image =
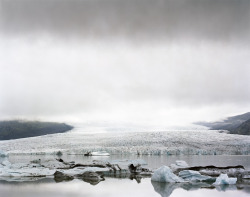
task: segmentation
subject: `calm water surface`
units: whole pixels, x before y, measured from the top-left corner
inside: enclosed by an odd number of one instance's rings
[[[166,184],[151,182],[150,178],[142,179],[140,184],[136,180],[124,179],[106,178],[106,180],[101,182],[96,185],[92,185],[88,183],[76,179],[70,182],[66,182],[56,183],[52,179],[48,179],[34,182],[26,183],[11,183],[1,182],[0,187],[0,191],[1,197],[47,197],[99,197],[103,196],[108,197],[130,197],[134,196],[139,197],[160,197],[158,196],[167,197],[169,196],[174,197],[183,197],[181,196],[190,197],[198,196],[209,197],[225,197],[223,196],[232,197],[249,197],[250,193],[250,187],[246,186],[238,190],[236,186],[228,187],[206,188],[201,188],[203,185],[180,184]],[[207,187],[204,184],[203,187]]]
[[[140,197],[169,197],[167,196],[176,197],[183,197],[181,196],[190,197],[198,196],[207,197],[250,197],[250,179],[247,183],[230,186],[216,187],[202,183],[190,184],[191,183],[179,184],[167,184],[151,182],[150,178],[146,178],[139,180],[125,178],[123,179],[106,177],[106,180],[101,182],[96,185],[91,185],[91,184],[75,178],[73,181],[56,183],[53,178],[46,178],[35,181],[15,182],[0,181],[0,196],[3,197],[45,197],[74,197],[98,197],[102,196],[109,197],[129,197],[133,196]],[[129,159],[141,159],[145,160],[150,168],[157,168],[163,165],[169,165],[177,160],[185,160],[190,166],[201,165],[208,165],[212,164],[218,166],[239,165],[243,165],[246,169],[250,169],[250,156],[144,156],[128,155],[124,156],[120,155],[113,155],[109,157],[85,157],[81,155],[64,155],[63,160],[81,162],[91,161],[96,159],[107,160],[114,160],[118,159],[122,160]],[[9,160],[12,162],[27,162],[33,159],[42,158],[48,159],[53,156],[10,156]]]

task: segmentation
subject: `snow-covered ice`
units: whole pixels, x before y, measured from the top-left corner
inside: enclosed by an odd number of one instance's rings
[[[181,160],[177,160],[176,162],[175,160],[175,164],[171,164],[170,167],[173,171],[177,171],[175,170],[185,168],[189,167],[189,166],[186,162]]]
[[[237,178],[229,178],[227,174],[221,174],[220,176],[216,178],[216,182],[212,184],[215,185],[227,185],[236,184],[237,180]]]
[[[48,176],[52,176],[55,172],[55,170],[51,170],[38,164],[24,164],[22,163],[12,164],[7,160],[9,159],[5,159],[5,160],[1,162],[0,167],[0,177],[35,177]]]
[[[7,157],[9,155],[7,153],[1,150],[0,151],[0,157]]]
[[[185,181],[181,178],[175,175],[170,168],[166,166],[163,166],[161,167],[155,171],[152,177],[151,178],[152,181],[159,182],[172,183],[176,182],[174,183],[180,183]]]
[[[85,172],[109,172],[110,170],[109,168],[105,168],[93,167],[87,167],[85,168],[75,168],[66,170],[62,170],[58,169],[56,170],[59,171],[67,175],[73,176],[77,175],[82,174]]]
[[[21,139],[2,141],[0,143],[0,150],[10,154],[56,154],[59,150],[64,154],[83,154],[87,152],[92,152],[105,151],[111,154],[133,154],[174,155],[211,155],[230,154],[228,155],[237,154],[250,154],[250,136],[245,136],[221,133],[217,131],[207,130],[185,130],[173,131],[151,132],[118,132],[96,133],[91,133],[81,132],[78,130],[73,130],[68,132],[56,134],[34,137]]]
[[[209,176],[205,176],[200,174],[199,172],[191,170],[184,170],[179,172],[179,177],[180,177],[187,181],[198,181],[196,182],[203,181],[212,181],[216,179]]]
[[[104,151],[98,151],[94,152],[90,152],[89,155],[90,156],[110,156],[110,154],[108,152]]]

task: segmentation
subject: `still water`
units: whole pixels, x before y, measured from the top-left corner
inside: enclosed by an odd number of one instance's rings
[[[92,185],[79,179],[74,179],[73,181],[56,183],[53,178],[47,178],[34,181],[14,182],[0,181],[0,197],[30,197],[34,196],[39,197],[74,197],[99,197],[103,196],[108,197],[129,197],[133,196],[140,197],[182,197],[180,196],[191,197],[199,196],[206,197],[250,197],[250,181],[240,184],[230,186],[216,187],[202,183],[190,184],[191,183],[173,184],[168,184],[151,182],[150,178],[137,179],[127,178],[116,178],[106,177],[106,180],[94,185]],[[208,165],[212,164],[218,166],[239,165],[243,165],[246,169],[250,169],[250,156],[144,156],[128,155],[124,156],[120,155],[113,155],[109,157],[85,157],[81,155],[64,155],[63,158],[68,161],[73,160],[77,162],[82,162],[91,161],[96,159],[107,160],[113,160],[117,159],[121,160],[130,159],[141,159],[145,160],[150,168],[156,168],[162,165],[169,165],[177,160],[185,160],[190,166],[201,165]],[[40,157],[49,158],[53,156],[12,156],[8,159],[12,162],[24,162]]]
[[[108,197],[130,197],[134,196],[139,197],[170,197],[179,197],[183,196],[188,197],[200,196],[207,197],[225,197],[223,196],[232,197],[249,197],[250,193],[250,185],[225,187],[210,188],[206,188],[206,186],[199,185],[183,184],[165,184],[161,183],[151,182],[150,178],[142,179],[140,183],[134,180],[124,179],[106,178],[106,180],[101,182],[96,185],[92,185],[88,183],[76,179],[70,182],[66,182],[56,183],[51,179],[47,179],[39,181],[32,182],[18,183],[13,183],[1,182],[0,187],[0,191],[1,197],[48,197],[99,197],[103,196]]]

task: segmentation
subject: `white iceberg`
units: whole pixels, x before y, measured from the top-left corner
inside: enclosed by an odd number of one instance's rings
[[[110,154],[108,152],[104,151],[100,151],[96,152],[90,152],[84,155],[87,156],[110,156]]]
[[[55,170],[51,170],[42,166],[38,164],[30,164],[20,163],[12,164],[7,160],[9,159],[3,159],[5,160],[1,162],[0,167],[0,177],[35,177],[50,176],[54,174]]]
[[[215,185],[229,185],[236,184],[237,180],[237,178],[229,178],[227,174],[221,174],[220,176],[216,178],[216,182],[212,184]]]
[[[153,181],[159,182],[174,183],[178,183],[183,182],[185,181],[181,178],[175,175],[170,168],[166,166],[163,166],[161,167],[155,171],[151,179]]]
[[[189,166],[186,162],[181,160],[177,160],[176,162],[175,160],[175,164],[171,164],[170,167],[174,172],[179,169],[190,167]]]
[[[213,181],[216,179],[209,176],[205,176],[200,174],[199,172],[191,170],[182,170],[184,171],[180,171],[179,174],[180,177],[187,181]]]

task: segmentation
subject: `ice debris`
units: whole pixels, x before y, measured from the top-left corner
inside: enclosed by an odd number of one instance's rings
[[[88,152],[85,154],[83,155],[86,156],[110,156],[110,154],[108,152],[104,151],[98,151],[96,152]]]
[[[186,162],[181,160],[178,160],[174,163],[176,164],[171,164],[170,167],[173,171],[176,171],[177,169],[188,168],[189,166]]]
[[[227,185],[236,184],[237,180],[237,178],[229,178],[227,174],[221,174],[220,176],[216,178],[216,182],[212,184],[215,185]]]
[[[215,178],[213,178],[209,176],[205,176],[200,174],[199,172],[191,170],[182,170],[184,171],[180,171],[179,174],[180,177],[187,181],[203,182],[210,182],[215,181]]]
[[[7,157],[8,155],[8,154],[1,150],[0,151],[0,157]]]
[[[175,175],[170,168],[166,166],[163,166],[161,167],[155,171],[151,179],[152,181],[161,182],[172,183],[176,182],[177,183],[183,182],[185,181],[181,178]]]

